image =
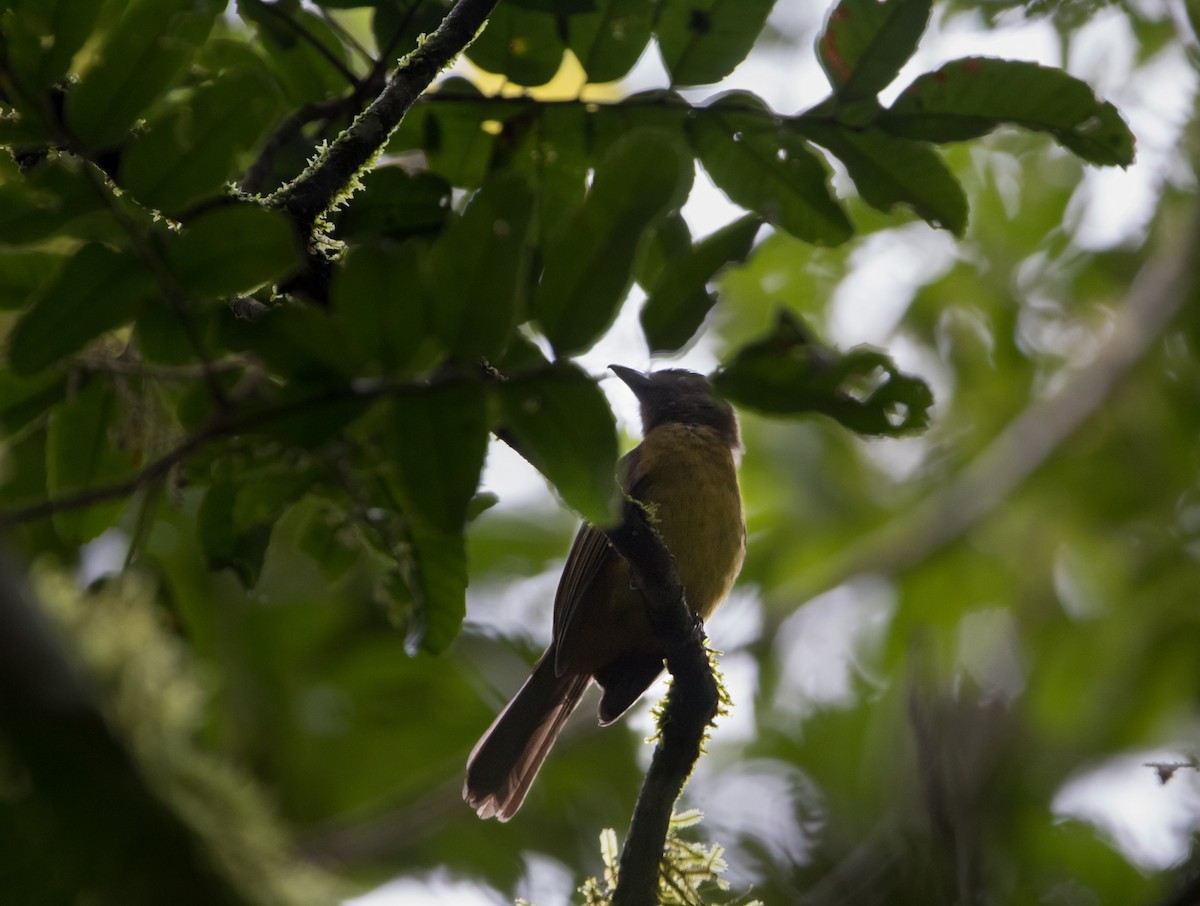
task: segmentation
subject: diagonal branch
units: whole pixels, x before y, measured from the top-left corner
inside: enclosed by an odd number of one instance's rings
[[[636,804],[621,859],[613,906],[654,906],[658,903],[659,869],[673,808],[701,753],[704,737],[719,708],[719,691],[705,643],[702,625],[688,608],[672,557],[652,526],[642,505],[627,499],[622,523],[607,533],[615,549],[629,562],[636,586],[642,591],[651,628],[666,652],[667,666],[673,680],[664,707],[659,740]]]
[[[434,32],[415,50],[403,59],[380,94],[335,141],[315,164],[273,196],[272,201],[290,213],[306,232],[351,184],[356,174],[377,155],[408,110],[441,70],[451,63],[479,32],[498,0],[459,0]]]

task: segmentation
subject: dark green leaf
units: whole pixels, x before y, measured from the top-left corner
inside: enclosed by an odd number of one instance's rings
[[[573,105],[550,106],[539,112],[524,144],[510,158],[512,166],[531,177],[535,195],[535,218],[538,238],[544,247],[561,231],[582,204],[586,195],[589,169],[592,162],[589,145],[588,114],[584,107]]]
[[[598,165],[585,204],[546,251],[544,275],[534,295],[534,312],[544,332],[560,355],[578,352],[591,346],[611,323],[632,281],[632,268],[642,235],[660,218],[679,207],[691,186],[692,162],[669,134],[652,130],[638,130],[612,146]]]
[[[692,238],[690,229],[684,217],[677,212],[668,216],[648,231],[638,255],[635,267],[635,279],[644,288],[651,286],[667,262],[689,253],[692,248]]]
[[[432,324],[435,333],[449,351],[464,358],[490,357],[503,349],[519,321],[523,319],[522,303],[528,294],[529,272],[531,251],[529,241],[534,199],[528,182],[521,174],[509,173],[489,179],[471,200],[462,216],[451,223],[432,248],[428,257],[428,289],[432,297]]]
[[[962,141],[988,133],[1000,125],[1009,124],[1052,135],[1060,144],[1091,163],[1126,166],[1133,161],[1134,138],[1118,111],[1110,103],[1098,101],[1089,85],[1059,70],[1029,62],[971,57],[948,62],[936,71],[919,76],[880,117],[876,123],[891,134],[935,142]]]
[[[355,530],[338,508],[330,505],[320,507],[305,524],[298,539],[298,547],[316,562],[324,576],[331,582],[341,578],[359,558],[360,551],[354,539]]]
[[[278,520],[284,511],[301,500],[307,492],[315,488],[319,475],[311,468],[289,468],[285,470],[268,470],[256,473],[238,489],[231,515],[233,528],[240,532],[247,532],[262,524],[272,524]]]
[[[392,412],[389,451],[397,468],[398,490],[409,514],[439,532],[453,534],[461,532],[469,504],[475,492],[486,453],[488,430],[485,393],[479,384],[464,381],[440,384],[394,397],[390,403]]]
[[[348,88],[348,80],[342,69],[345,65],[345,50],[342,43],[321,18],[296,4],[275,3],[267,4],[259,0],[238,0],[239,11],[257,26],[271,69],[290,103],[295,105],[324,100]]]
[[[410,532],[412,562],[410,575],[406,577],[416,605],[416,613],[410,624],[405,643],[411,653],[421,650],[436,654],[443,652],[459,633],[465,613],[465,595],[468,579],[465,544],[461,531],[447,533],[414,523]]]
[[[819,245],[837,245],[852,235],[851,223],[829,189],[829,169],[810,145],[799,136],[779,124],[756,96],[732,91],[701,111],[688,123],[694,150],[715,183],[735,202],[797,237]]]
[[[74,56],[88,38],[103,4],[103,0],[11,0],[6,6],[3,25],[6,62],[17,77],[17,83],[26,91],[40,91],[59,81],[66,74]]]
[[[22,378],[7,370],[0,370],[0,423],[10,438],[32,421],[42,417],[63,399],[67,382],[63,375],[53,372],[45,372],[30,378]]]
[[[924,430],[934,398],[923,380],[901,372],[886,354],[864,346],[842,353],[822,345],[793,314],[780,310],[773,332],[739,350],[714,378],[714,386],[721,395],[738,404],[773,415],[796,415],[811,412],[824,413],[856,433],[878,436],[898,436]]]
[[[851,101],[873,97],[891,82],[915,50],[919,39],[928,22],[932,4],[930,0],[841,0],[832,10],[817,44],[818,57],[840,100]]]
[[[588,376],[573,365],[559,364],[546,369],[517,375],[498,386],[502,422],[519,441],[521,451],[553,484],[568,505],[594,524],[605,525],[613,521],[618,494],[615,479],[617,452],[615,424],[604,394]]]
[[[127,5],[120,20],[96,52],[96,61],[86,70],[79,83],[66,95],[66,119],[73,133],[86,147],[100,149],[121,143],[143,111],[168,88],[177,75],[185,69],[196,49],[205,39],[226,4],[221,0],[135,0]]]
[[[531,86],[544,84],[554,77],[561,64],[564,48],[554,16],[501,3],[496,7],[479,37],[468,48],[467,55],[473,63],[486,71],[503,75],[517,85]]]
[[[283,276],[300,263],[299,246],[286,215],[251,204],[231,204],[208,211],[194,219],[180,236],[174,237],[166,247],[166,258],[173,272],[187,289],[201,296],[218,297],[250,290]]]
[[[237,575],[243,586],[250,588],[256,584],[261,573],[274,522],[267,522],[240,529],[235,524],[234,511],[240,487],[232,483],[223,481],[214,484],[209,488],[200,507],[197,518],[197,530],[207,565],[211,570],[230,569]]]
[[[649,288],[647,301],[642,309],[640,319],[651,351],[674,351],[688,342],[700,327],[716,300],[708,291],[708,285],[727,265],[744,261],[762,222],[757,216],[748,215],[716,231],[699,242],[685,254],[668,259]]]
[[[89,244],[75,254],[49,286],[17,322],[10,339],[9,360],[15,372],[26,375],[35,373],[67,355],[80,349],[92,339],[129,321],[140,303],[153,292],[153,281],[134,258],[97,244]]]
[[[240,154],[250,148],[273,121],[280,102],[278,89],[263,68],[244,68],[224,72],[215,80],[202,84],[185,97],[173,98],[171,104],[148,124],[147,131],[137,136],[122,155],[119,182],[146,205],[168,212],[177,211],[207,195],[216,194],[232,176]]]
[[[385,373],[394,373],[409,365],[426,339],[426,292],[420,277],[422,248],[412,243],[404,245],[367,245],[353,247],[335,273],[331,293],[334,318],[341,326],[353,350],[352,359],[361,367],[371,363],[378,364]]]
[[[97,489],[132,475],[130,459],[119,451],[121,444],[117,423],[118,403],[113,385],[97,380],[90,383],[73,397],[50,411],[46,445],[47,492],[51,500]],[[113,525],[125,503],[122,498],[62,510],[53,515],[54,525],[63,539],[73,543],[88,542]]]
[[[664,0],[659,5],[655,29],[662,58],[674,86],[698,85],[718,82],[733,71],[747,56],[763,28],[775,0]]]
[[[78,218],[103,208],[104,200],[94,185],[82,171],[78,161],[65,158],[44,162],[28,173],[21,174],[9,153],[0,152],[0,243],[18,246],[36,242],[62,230]]]
[[[594,11],[570,17],[567,21],[568,45],[586,72],[589,82],[598,83],[616,80],[626,75],[640,57],[649,41],[653,19],[653,5],[642,0],[598,0]]]
[[[376,44],[381,53],[387,52],[391,58],[388,63],[394,63],[397,58],[415,47],[421,36],[433,32],[437,26],[454,4],[449,0],[393,0],[393,2],[379,2],[372,4],[375,8],[372,18],[372,30]]]
[[[7,250],[0,253],[0,310],[9,310],[23,308],[30,302],[30,297],[50,280],[64,263],[64,256],[50,252]]]
[[[427,96],[428,102],[413,108],[390,139],[388,153],[398,153],[417,148],[427,155],[430,169],[457,187],[476,188],[481,184],[489,171],[498,133],[507,117],[515,115],[512,109],[495,110],[472,83],[460,77],[451,77],[439,86],[437,91]],[[441,96],[447,100],[439,102]]]
[[[399,167],[385,166],[374,170],[364,178],[364,189],[353,196],[346,208],[337,215],[337,236],[342,239],[373,236],[397,239],[434,234],[442,229],[450,215],[451,186],[446,180],[433,173],[422,171],[411,173]]]
[[[808,137],[827,149],[843,162],[864,200],[880,211],[887,212],[897,205],[906,205],[933,226],[945,228],[960,236],[966,228],[968,208],[964,190],[938,153],[926,143],[895,137],[875,127],[852,129],[837,123],[815,123],[802,129]]]

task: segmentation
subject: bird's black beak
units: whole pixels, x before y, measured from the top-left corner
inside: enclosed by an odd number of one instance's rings
[[[611,364],[609,367],[634,393],[640,400],[652,385],[650,378],[646,375],[636,370],[621,365]]]

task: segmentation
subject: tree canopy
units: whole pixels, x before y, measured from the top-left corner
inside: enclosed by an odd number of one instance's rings
[[[578,517],[614,524],[614,465],[625,442],[594,358],[599,348],[630,364],[701,363],[742,416],[749,555],[737,590],[709,627],[732,698],[680,803],[706,813],[671,844],[706,879],[722,845],[734,889],[766,902],[1158,902],[1184,887],[1195,868],[1179,847],[1197,824],[1194,767],[1200,388],[1192,265],[1200,239],[1193,166],[1196,39],[1187,21],[1151,4],[840,0],[812,23],[769,0],[316,0],[7,1],[0,9],[0,438],[0,517],[9,561],[0,572],[0,866],[19,902],[325,903],[390,877],[453,877],[512,895],[564,896],[603,870],[601,830],[624,834],[647,760],[648,708],[604,733],[573,723],[517,820],[483,824],[459,799],[465,754],[547,640],[554,582]],[[797,110],[738,74],[768,57],[802,58],[828,87]],[[1149,847],[1104,803],[1119,782],[1178,818],[1172,843]],[[1095,238],[1104,175],[1135,164],[1143,196],[1109,238]],[[1055,36],[1060,66],[990,55],[984,39],[1020,26]],[[724,220],[701,213],[713,187],[726,200]],[[953,32],[964,52],[927,57]]]

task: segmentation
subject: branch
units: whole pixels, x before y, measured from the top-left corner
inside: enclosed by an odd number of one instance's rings
[[[399,65],[380,94],[333,143],[319,161],[273,196],[273,202],[287,210],[306,232],[352,182],[355,176],[383,147],[408,110],[441,70],[451,63],[479,32],[498,0],[459,0],[434,32]]]
[[[719,691],[707,651],[702,625],[689,609],[671,555],[652,526],[642,505],[627,499],[622,523],[607,533],[616,551],[629,562],[635,584],[642,591],[651,628],[664,650],[672,681],[660,722],[659,741],[636,804],[623,852],[612,906],[657,906],[659,869],[672,810],[701,752],[704,737],[719,709]]]

